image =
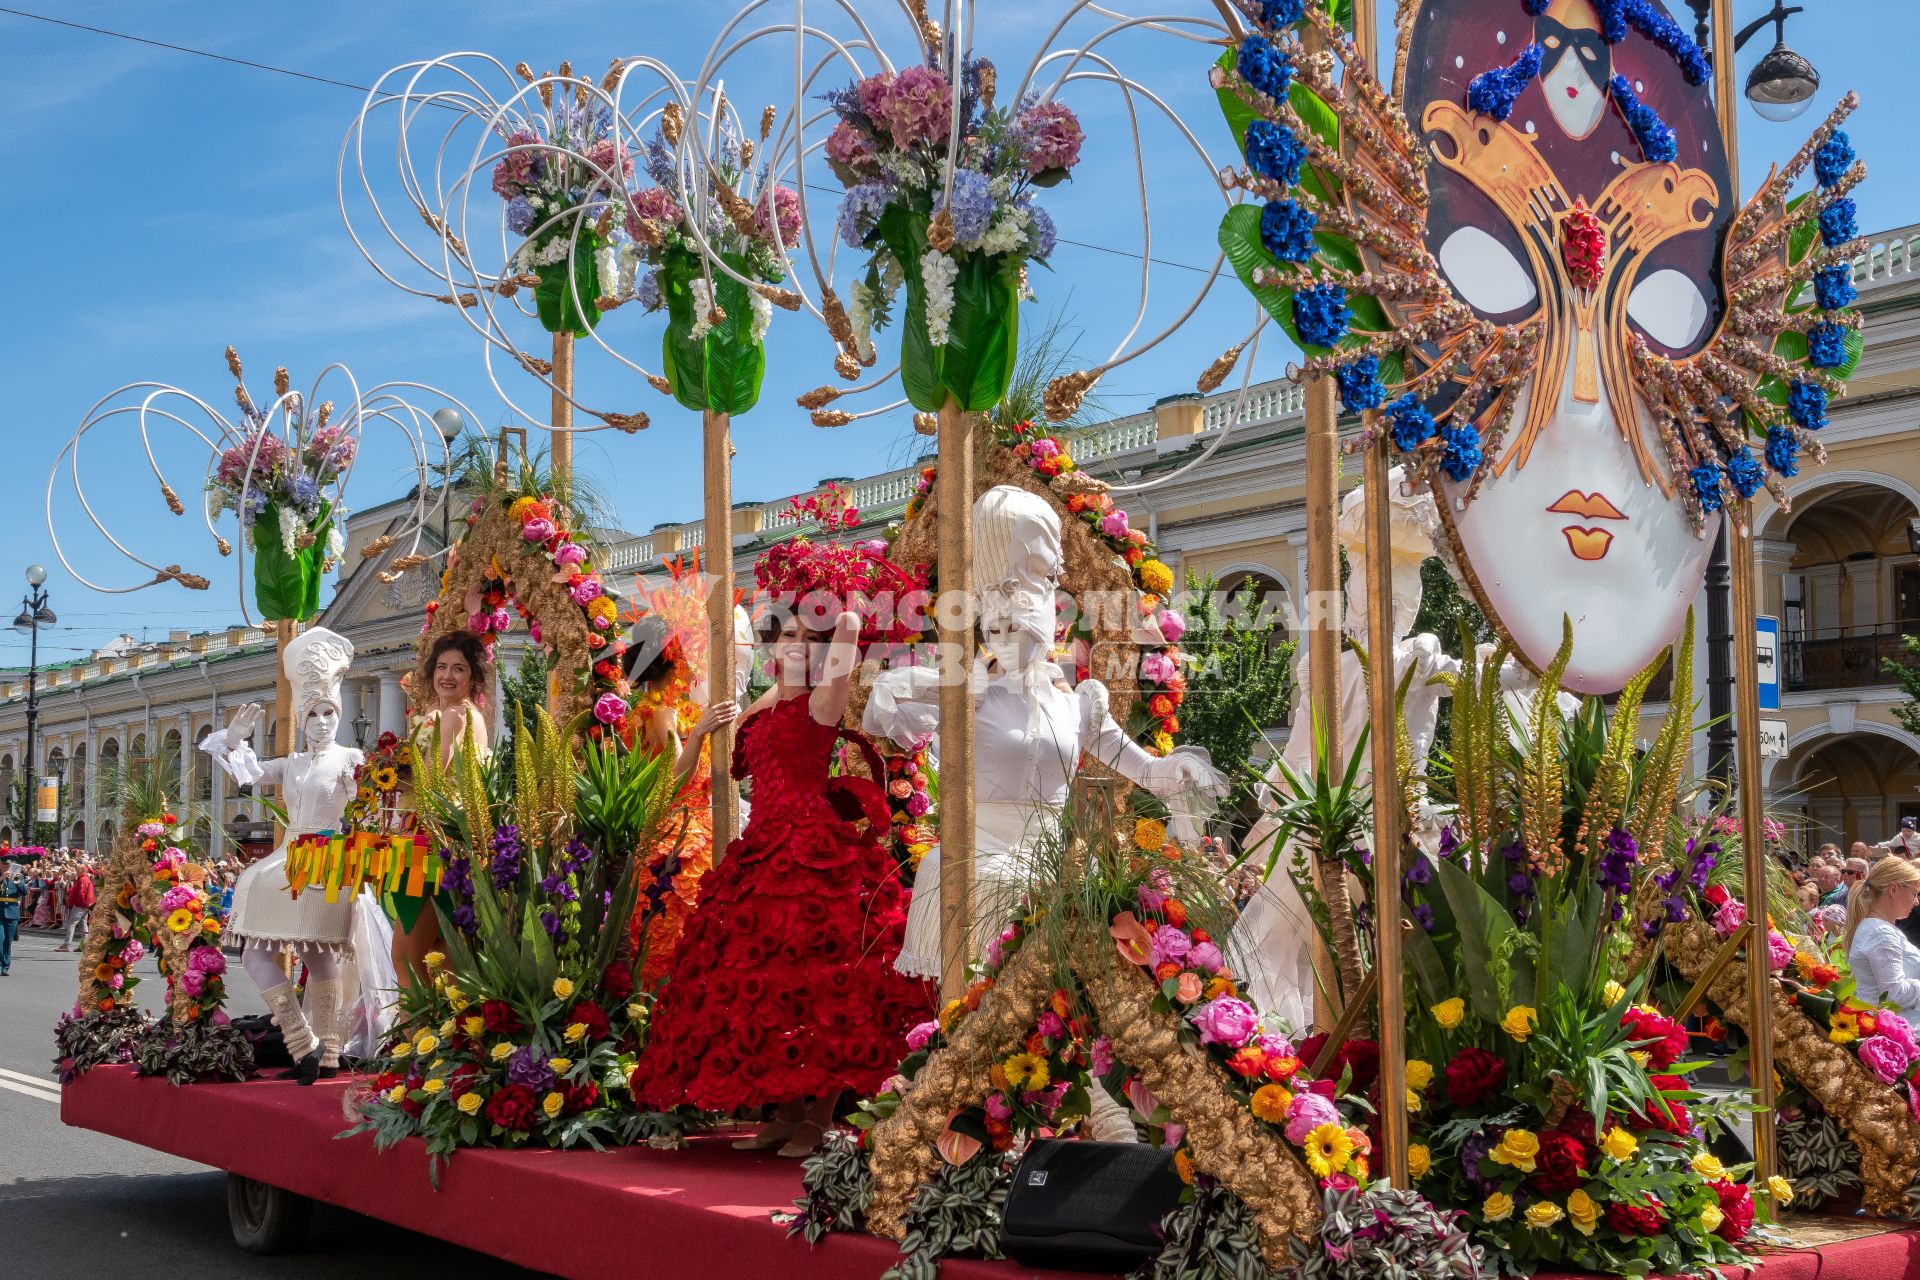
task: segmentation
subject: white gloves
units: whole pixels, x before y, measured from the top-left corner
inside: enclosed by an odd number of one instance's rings
[[[249,740],[264,717],[260,704],[250,703],[240,709],[226,727],[209,733],[201,740],[200,749],[205,752],[242,787],[255,785],[264,777],[265,770]]]

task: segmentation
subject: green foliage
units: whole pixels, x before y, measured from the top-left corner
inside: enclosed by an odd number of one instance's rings
[[[726,317],[698,337],[691,336],[697,320],[691,282],[702,277],[703,267],[691,253],[668,251],[665,264],[656,272],[668,307],[669,322],[663,336],[663,367],[677,402],[687,409],[732,415],[745,413],[756,405],[765,371],[764,345],[754,334],[753,296],[747,285],[723,271],[712,272],[713,300]],[[728,251],[721,259],[741,275],[752,273],[745,256]]]
[[[1261,607],[1249,586],[1222,602],[1216,579],[1187,574],[1187,630],[1180,645],[1190,662],[1187,695],[1180,708],[1184,742],[1207,748],[1217,766],[1236,778],[1229,805],[1239,805],[1251,796],[1254,782],[1249,765],[1266,729],[1282,720],[1293,699],[1291,668],[1295,644],[1282,641],[1278,612]]]
[[[504,771],[511,777],[514,766],[515,749],[521,738],[521,725],[535,722],[538,713],[546,704],[548,682],[555,660],[542,648],[528,648],[517,671],[501,681],[502,716],[507,728],[495,752]]]
[[[959,273],[951,285],[953,299],[947,343],[933,347],[926,327],[926,291],[920,263],[927,250],[927,218],[896,202],[883,213],[875,232],[904,272],[908,299],[901,327],[901,375],[903,388],[915,409],[937,413],[950,397],[963,411],[986,412],[999,404],[1007,390],[1018,354],[1018,261],[974,251],[953,257]]]
[[[1908,635],[1902,638],[1903,658],[1883,658],[1882,663],[1885,673],[1894,677],[1907,700],[1895,705],[1890,709],[1896,720],[1910,733],[1920,734],[1920,637]]]

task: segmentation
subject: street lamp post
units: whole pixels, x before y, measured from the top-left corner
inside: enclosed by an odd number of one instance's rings
[[[1780,0],[1774,0],[1769,11],[1742,28],[1733,38],[1733,50],[1736,55],[1756,34],[1771,22],[1775,32],[1775,45],[1754,64],[1744,84],[1744,95],[1761,118],[1778,123],[1796,118],[1808,109],[1820,82],[1818,72],[1804,56],[1789,48],[1784,39],[1785,18],[1804,11],[1804,6],[1787,6]],[[1696,41],[1704,50],[1707,46],[1713,0],[1688,0],[1696,18]]]
[[[32,842],[37,801],[37,777],[35,769],[35,743],[37,720],[37,634],[40,627],[54,624],[58,618],[47,605],[48,595],[44,587],[48,571],[42,566],[34,563],[24,571],[29,590],[23,598],[23,608],[13,623],[14,629],[30,637],[30,661],[27,675],[26,738],[24,757],[25,785],[23,789],[23,829],[26,842]]]
[[[446,446],[445,461],[443,467],[443,489],[441,499],[441,529],[443,549],[450,547],[449,505],[451,498],[453,455],[453,444],[460,436],[465,426],[463,417],[457,409],[447,406],[435,411],[431,417]]]
[[[363,704],[351,722],[355,735],[356,746],[364,751],[367,744],[367,738],[372,722],[366,714]]]
[[[55,834],[54,843],[56,847],[64,847],[64,779],[68,764],[67,758],[63,755],[54,759],[50,764],[56,776],[56,801]]]

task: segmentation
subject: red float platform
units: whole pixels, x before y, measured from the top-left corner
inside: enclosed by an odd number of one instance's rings
[[[583,1280],[653,1274],[828,1280],[874,1280],[898,1257],[891,1241],[840,1233],[816,1247],[789,1236],[770,1214],[790,1207],[800,1188],[797,1164],[769,1155],[734,1152],[723,1138],[701,1138],[681,1152],[631,1148],[608,1152],[464,1151],[451,1160],[437,1192],[428,1181],[425,1148],[415,1140],[378,1154],[369,1136],[337,1141],[346,1127],[344,1080],[307,1088],[271,1081],[174,1087],[159,1079],[137,1079],[129,1067],[98,1068],[62,1090],[62,1121],[238,1174],[538,1270]],[[1920,1231],[1895,1229],[1814,1249],[1772,1252],[1764,1259],[1767,1280],[1920,1280]],[[1031,1271],[1014,1265],[955,1259],[942,1264],[945,1280],[1073,1280],[1071,1273]]]

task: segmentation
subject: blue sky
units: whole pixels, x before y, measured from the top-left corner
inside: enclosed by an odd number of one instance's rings
[[[335,207],[334,176],[340,140],[361,102],[357,92],[0,14],[0,95],[10,127],[0,131],[0,223],[10,230],[9,279],[16,317],[0,356],[9,398],[3,432],[15,495],[0,517],[0,585],[17,592],[26,563],[46,562],[61,627],[42,634],[42,659],[72,657],[121,631],[220,627],[239,617],[230,577],[195,522],[168,517],[146,471],[107,447],[89,453],[89,499],[120,514],[114,528],[156,554],[217,577],[211,592],[162,587],[123,597],[87,592],[54,562],[43,510],[46,477],[65,438],[93,402],[120,384],[147,379],[177,384],[223,405],[231,392],[220,351],[239,346],[257,393],[280,363],[304,386],[328,362],[346,362],[363,384],[410,378],[453,391],[493,427],[510,417],[483,377],[479,341],[445,309],[404,294],[378,278],[348,240]],[[691,75],[732,5],[649,1],[596,11],[483,1],[264,6],[223,0],[135,5],[63,0],[37,12],[363,85],[399,63],[465,49],[548,68],[565,56],[597,72],[613,55],[652,54]],[[1789,41],[1823,72],[1819,104],[1797,123],[1772,125],[1743,109],[1739,141],[1747,189],[1792,148],[1848,86],[1865,100],[1849,129],[1873,173],[1857,196],[1868,232],[1920,220],[1904,152],[1916,99],[1902,53],[1910,15],[1898,0],[1815,0],[1788,24]],[[736,423],[735,497],[771,501],[835,474],[865,474],[910,462],[923,448],[903,412],[830,431],[812,427],[792,397],[831,378],[829,340],[808,321],[780,313],[768,341],[769,371],[759,408]],[[581,388],[654,417],[647,433],[582,437],[577,452],[631,529],[699,516],[698,423],[666,399],[583,359]],[[1212,260],[1220,205],[1193,155],[1168,128],[1149,125],[1145,153],[1155,259],[1143,332],[1157,332],[1186,304]],[[1078,85],[1066,92],[1090,135],[1077,179],[1045,197],[1065,238],[1137,253],[1141,247],[1132,153],[1116,94]],[[1078,332],[1085,362],[1104,357],[1128,329],[1139,294],[1139,259],[1063,243],[1051,273],[1037,272],[1029,325],[1056,313]],[[1250,304],[1228,276],[1175,338],[1111,375],[1097,394],[1113,414],[1135,412],[1178,390],[1250,327]],[[1219,163],[1230,145],[1205,85],[1206,50],[1186,42],[1143,36],[1114,50],[1124,66],[1181,112]],[[1000,62],[1003,86],[1019,74],[1058,6],[986,4],[975,44]],[[374,448],[353,481],[357,506],[392,495],[405,477],[396,452]],[[656,365],[660,321],[623,310],[607,320],[609,341]],[[70,552],[85,571],[119,584],[136,576],[101,544],[82,538]],[[752,85],[782,82],[772,51],[729,77],[745,113],[758,113]],[[1253,370],[1257,379],[1280,376],[1290,353],[1269,338]],[[169,469],[191,508],[199,470],[180,449]],[[25,663],[26,638],[0,630],[0,666]],[[867,0],[875,27],[897,35],[893,0]],[[539,386],[524,378],[513,388],[524,404],[543,402]],[[1210,12],[1205,0],[1176,0],[1153,10]],[[1763,34],[1741,54],[1740,74],[1770,43]],[[78,528],[78,512],[55,499],[61,529]],[[1765,9],[1761,0],[1735,0],[1741,22]],[[832,198],[817,192],[814,217],[831,217]],[[777,2],[761,12],[775,22],[793,11]]]

